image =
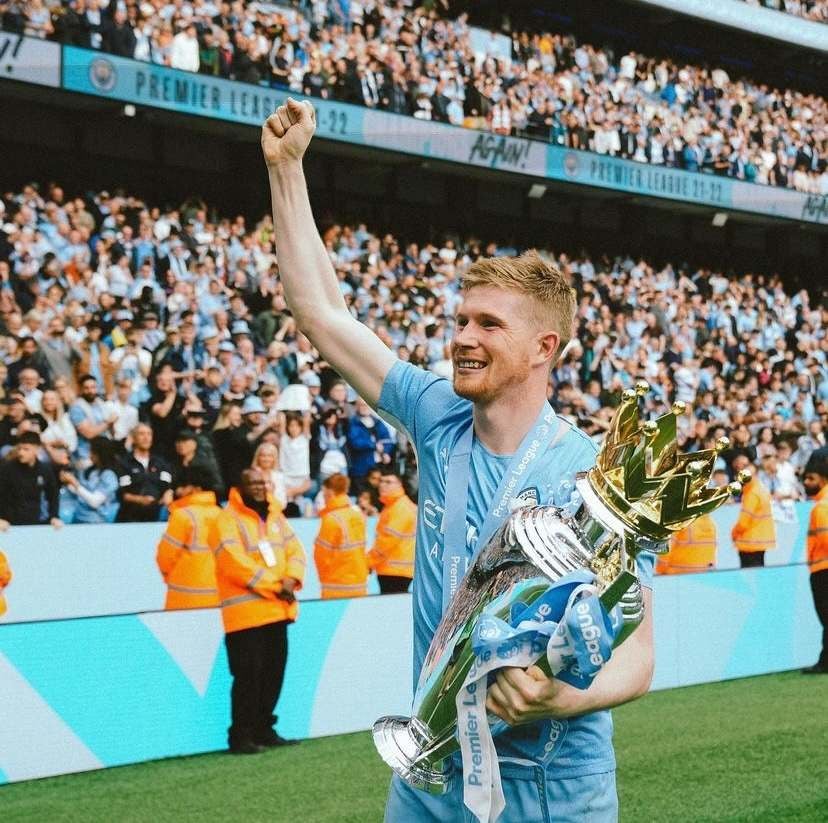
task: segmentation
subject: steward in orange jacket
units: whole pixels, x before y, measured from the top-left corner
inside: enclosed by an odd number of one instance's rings
[[[219,606],[214,560],[210,542],[216,518],[221,511],[216,502],[215,492],[208,490],[212,480],[199,466],[189,466],[182,472],[177,482],[176,499],[170,506],[170,517],[157,549],[156,562],[168,588],[165,609],[204,608]]]
[[[776,533],[773,519],[771,494],[755,473],[749,482],[743,487],[741,507],[738,519],[732,529],[731,535],[736,549],[739,553],[742,567],[764,566],[764,552],[776,548]]]
[[[12,574],[6,556],[0,551],[0,616],[6,613],[7,608],[5,599],[2,594],[3,590],[10,582],[12,578]]]
[[[399,593],[407,591],[414,573],[415,540],[417,508],[407,495],[398,474],[386,473],[381,477],[379,487],[380,499],[384,506],[378,519],[374,545],[367,558],[370,569],[376,572],[381,593]]]
[[[704,515],[674,535],[671,540],[669,553],[657,557],[656,572],[659,574],[679,574],[706,571],[715,567],[717,546],[717,526],[710,515]]]
[[[320,529],[314,546],[314,558],[321,586],[321,597],[325,599],[365,596],[367,592],[368,566],[366,556],[366,520],[360,509],[351,503],[348,497],[349,478],[341,474],[335,474],[324,481],[322,489],[326,507],[321,511]]]
[[[283,599],[277,596],[284,591],[288,579],[295,580],[290,593],[301,588],[306,564],[304,549],[281,511],[278,501],[269,496],[264,497],[267,508],[258,513],[244,502],[241,489],[233,488],[226,508],[217,516],[215,549],[216,573],[225,631],[229,633],[279,621],[294,621],[299,613],[294,597]]]
[[[828,482],[826,482],[814,496],[815,504],[810,515],[807,539],[807,561],[809,565],[809,570],[812,575],[824,571],[828,571]]]
[[[810,581],[815,609],[823,628],[821,653],[816,664],[803,670],[806,674],[828,674],[828,448],[821,448],[814,451],[804,468],[803,483],[807,494],[816,500],[810,515],[807,543],[807,559],[810,570]]]
[[[242,474],[240,487],[231,489],[227,508],[217,516],[212,540],[229,666],[233,681],[231,693],[231,725],[228,731],[229,751],[240,754],[253,754],[267,747],[289,744],[272,728],[277,719],[273,713],[281,691],[288,652],[287,626],[297,618],[298,609],[294,593],[301,587],[305,570],[305,552],[281,511],[278,502],[267,493],[266,479],[260,469],[247,469]]]

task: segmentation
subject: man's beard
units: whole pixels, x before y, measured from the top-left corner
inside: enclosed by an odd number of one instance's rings
[[[530,373],[528,365],[521,363],[514,366],[507,379],[495,382],[488,373],[482,380],[470,380],[466,383],[457,373],[456,366],[453,376],[453,389],[457,395],[472,402],[485,405],[495,400],[504,394],[514,390],[526,381]],[[494,364],[489,363],[486,368],[490,373]],[[458,382],[465,383],[465,385],[458,386]]]

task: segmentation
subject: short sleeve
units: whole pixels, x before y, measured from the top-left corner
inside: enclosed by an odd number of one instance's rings
[[[403,428],[416,444],[437,423],[444,420],[449,406],[460,402],[449,381],[403,361],[398,360],[389,372],[384,381],[378,404],[378,411],[395,428]]]
[[[76,427],[82,423],[83,423],[86,418],[84,411],[77,405],[72,405],[69,410],[69,418],[72,424]]]
[[[653,588],[653,579],[655,558],[653,554],[649,552],[642,552],[636,556],[636,565],[641,585],[651,589]]]

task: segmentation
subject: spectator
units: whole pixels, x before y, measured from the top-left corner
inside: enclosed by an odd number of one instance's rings
[[[328,599],[363,596],[367,594],[368,565],[366,559],[366,523],[362,511],[349,500],[348,493],[350,483],[348,477],[342,474],[334,474],[322,483],[324,506],[320,513],[320,525],[314,548],[314,558],[321,587],[321,598]]]
[[[182,429],[177,434],[175,440],[175,456],[171,465],[174,486],[178,485],[178,477],[188,468],[197,468],[201,473],[209,482],[202,489],[213,491],[222,487],[222,480],[211,461],[199,453],[198,437],[195,432],[189,429]]]
[[[203,465],[212,478],[212,484],[210,488],[216,492],[217,496],[221,497],[223,489],[223,483],[213,441],[209,433],[205,430],[206,414],[200,406],[189,403],[183,414],[183,424],[194,436],[197,449],[196,460],[199,465]]]
[[[125,442],[130,434],[135,428],[139,421],[138,409],[133,400],[134,394],[132,380],[123,377],[118,379],[115,386],[115,396],[111,406],[117,416],[112,428],[113,439],[121,443]]]
[[[256,450],[250,467],[261,471],[266,481],[269,492],[283,511],[287,504],[287,496],[284,475],[279,467],[278,448],[274,443],[261,443]]]
[[[20,374],[24,369],[34,369],[39,375],[42,382],[48,384],[51,378],[48,362],[40,349],[36,340],[31,336],[26,336],[19,341],[20,353],[19,358],[8,365],[8,372],[7,381],[9,386],[13,388],[18,387]]]
[[[72,523],[79,524],[106,523],[114,522],[118,509],[118,495],[119,481],[113,443],[110,439],[98,436],[90,441],[90,455],[91,465],[77,474],[67,470],[60,471],[59,480],[77,498]]]
[[[161,519],[161,509],[172,501],[172,476],[170,467],[166,460],[153,451],[153,430],[147,423],[140,423],[131,431],[132,448],[122,457],[119,477],[120,499],[120,508],[118,514],[118,522],[156,522]]]
[[[155,378],[155,386],[149,398],[142,406],[142,419],[149,423],[153,432],[153,441],[160,456],[169,459],[173,456],[175,438],[178,427],[178,421],[184,405],[184,398],[179,394],[172,369],[167,365],[161,367]]]
[[[347,443],[350,459],[350,477],[356,488],[360,488],[370,470],[378,465],[390,465],[393,453],[393,442],[388,428],[372,411],[366,402],[358,397],[355,413],[348,422]]]
[[[37,414],[41,413],[42,409],[41,405],[43,393],[39,387],[41,379],[38,373],[34,368],[26,367],[20,371],[18,391],[22,394],[25,406],[30,413]]]
[[[347,473],[348,468],[345,450],[347,440],[344,423],[340,419],[336,407],[326,406],[320,417],[312,426],[312,432],[310,456],[312,476],[324,479],[336,473]]]
[[[312,484],[310,474],[310,416],[306,414],[302,419],[293,413],[286,417],[285,431],[280,438],[279,449],[286,490],[287,503],[285,513],[287,517],[300,516],[306,513],[304,495],[311,490]]]
[[[42,445],[46,448],[51,458],[53,449],[57,447],[64,447],[70,454],[75,452],[77,448],[77,434],[69,416],[58,393],[53,389],[47,389],[43,394],[41,402],[41,412],[46,424],[41,436]]]
[[[257,469],[247,469],[242,474],[240,486],[231,490],[228,507],[217,516],[214,550],[216,561],[216,572],[229,665],[233,681],[231,692],[231,725],[228,731],[229,751],[236,754],[252,754],[294,742],[282,738],[273,727],[278,719],[273,713],[280,695],[288,651],[288,625],[296,620],[299,611],[294,597],[304,578],[305,555],[300,543],[275,503],[268,496],[265,478]],[[256,544],[250,542],[250,535],[262,535]]]
[[[38,455],[41,445],[40,435],[32,431],[25,431],[18,436],[11,453],[0,464],[0,531],[5,531],[14,525],[39,525],[49,523],[56,529],[64,525],[58,516],[58,488],[52,468],[39,460]]]
[[[110,349],[101,340],[103,328],[99,319],[92,318],[86,326],[86,337],[79,345],[79,359],[75,364],[76,378],[80,386],[82,376],[89,374],[104,388],[105,395],[109,396],[113,390],[114,367],[110,360]]]
[[[241,473],[249,467],[251,458],[248,449],[247,432],[243,425],[243,418],[241,407],[236,403],[228,403],[223,407],[213,432],[213,438],[217,457],[225,487],[237,486],[240,481]]]
[[[30,413],[26,406],[23,397],[18,391],[8,397],[7,401],[8,405],[6,414],[0,422],[0,449],[8,450],[16,441],[17,437],[25,432],[33,431],[38,433],[45,429],[45,425],[41,426],[38,418],[41,416]]]
[[[80,467],[86,467],[89,463],[90,442],[93,438],[101,436],[109,437],[117,418],[117,412],[99,397],[99,387],[96,379],[90,374],[82,375],[79,381],[80,395],[69,409],[70,419],[78,434],[78,445],[74,456]]]
[[[173,37],[170,59],[170,67],[191,72],[198,72],[200,64],[200,55],[199,44],[195,25],[191,23],[186,25]]]

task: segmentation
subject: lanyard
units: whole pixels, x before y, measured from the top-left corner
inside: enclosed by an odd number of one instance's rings
[[[473,438],[473,419],[462,433],[450,457],[447,475],[442,529],[444,538],[443,547],[442,608],[444,613],[466,569],[459,566],[466,558],[466,519],[471,453]],[[482,548],[511,511],[511,503],[520,481],[529,475],[531,467],[550,445],[554,428],[558,426],[555,414],[548,402],[544,402],[538,417],[513,456],[498,486],[478,536],[477,547]]]

